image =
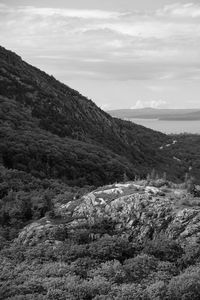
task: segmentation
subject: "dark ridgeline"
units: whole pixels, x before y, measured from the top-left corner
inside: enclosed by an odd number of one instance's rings
[[[28,172],[37,177],[60,178],[71,184],[80,186],[87,184],[99,186],[103,184],[122,180],[125,173],[130,179],[137,175],[145,176],[153,167],[159,172],[171,172],[169,166],[172,161],[170,157],[163,155],[159,148],[163,143],[167,143],[170,138],[165,135],[132,123],[114,118],[96,106],[93,102],[67,86],[59,82],[55,78],[24,62],[17,54],[0,47],[0,87],[1,125],[0,129],[1,149],[1,155],[4,166],[21,170]]]

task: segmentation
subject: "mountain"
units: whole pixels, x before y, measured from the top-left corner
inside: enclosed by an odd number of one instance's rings
[[[180,175],[179,166],[172,171],[169,165],[174,162],[170,156],[163,156],[160,146],[173,139],[163,134],[129,122],[114,118],[96,106],[93,102],[74,90],[58,81],[53,77],[23,61],[17,54],[0,47],[0,125],[0,159],[4,166],[11,169],[16,169],[30,173],[34,176],[42,178],[59,178],[70,184],[79,185],[92,185],[96,186],[123,179],[124,174],[131,178],[137,175],[144,176],[154,168],[161,173],[165,171],[171,173],[174,178]]]
[[[200,120],[200,110],[198,109],[159,109],[151,108],[146,107],[148,108],[136,109],[126,109],[112,110],[108,111],[109,114],[114,117],[129,119],[140,118],[150,119],[171,120]]]

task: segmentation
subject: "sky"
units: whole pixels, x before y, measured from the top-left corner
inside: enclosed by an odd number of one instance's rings
[[[38,67],[94,101],[100,107],[105,110],[125,108],[140,108],[144,107],[165,108],[200,108],[200,0],[192,0],[95,0],[0,0],[0,44],[6,48],[17,53],[27,62]]]

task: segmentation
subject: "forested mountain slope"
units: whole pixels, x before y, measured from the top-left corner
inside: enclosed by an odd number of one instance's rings
[[[133,178],[136,174],[144,176],[154,167],[159,173],[166,171],[175,178],[184,172],[177,163],[176,171],[172,172],[170,165],[173,161],[171,156],[163,155],[158,147],[172,139],[163,134],[132,123],[114,118],[100,109],[91,101],[81,95],[76,91],[61,83],[52,77],[23,61],[19,56],[12,52],[0,47],[0,86],[1,124],[0,128],[1,154],[1,160],[6,167],[30,172],[35,176],[53,178],[60,178],[73,184],[80,185],[90,184],[99,185],[122,179],[123,174],[127,174],[129,178]]]

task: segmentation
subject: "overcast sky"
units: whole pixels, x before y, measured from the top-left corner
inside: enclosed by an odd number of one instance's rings
[[[118,108],[139,108],[148,106],[162,108],[200,108],[200,0],[187,1],[183,0],[176,1],[170,0],[50,0],[0,0],[0,35],[1,45],[18,53],[23,59],[45,71],[90,98],[99,106],[106,110]]]

